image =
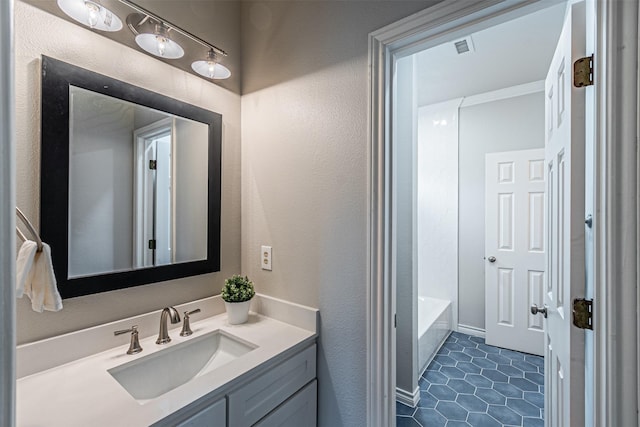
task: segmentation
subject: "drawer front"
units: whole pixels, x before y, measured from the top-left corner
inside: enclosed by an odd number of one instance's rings
[[[251,426],[295,393],[307,383],[316,377],[316,346],[315,344],[300,353],[281,363],[241,388],[228,395],[228,417],[230,426]]]
[[[223,398],[186,420],[177,425],[176,427],[226,427],[226,400]]]
[[[256,424],[254,427],[316,427],[317,421],[317,380],[314,380]]]

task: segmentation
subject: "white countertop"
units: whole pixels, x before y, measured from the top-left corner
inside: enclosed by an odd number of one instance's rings
[[[128,343],[114,348],[22,377],[17,382],[17,425],[21,427],[89,426],[98,427],[149,426],[204,396],[218,394],[222,397],[226,390],[252,377],[262,364],[295,347],[302,347],[316,338],[316,331],[300,327],[252,312],[247,323],[240,325],[229,325],[226,314],[220,314],[198,321],[193,316],[191,325],[194,334],[188,337],[180,337],[178,328],[170,330],[171,342],[164,345],[155,345],[155,335],[140,340],[143,351],[135,355],[127,355]],[[223,331],[257,346],[257,348],[222,366],[145,403],[139,403],[108,373],[110,369],[217,330]],[[267,297],[262,297],[265,306],[284,303]],[[38,348],[30,348],[29,358],[37,354]],[[39,349],[45,352],[48,347],[41,345]],[[82,346],[82,342],[75,341],[75,345]],[[40,354],[45,359],[48,354]]]

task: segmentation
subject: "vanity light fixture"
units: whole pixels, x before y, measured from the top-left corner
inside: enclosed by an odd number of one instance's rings
[[[210,79],[228,79],[231,75],[230,70],[226,67],[218,62],[218,56],[214,50],[215,49],[210,49],[207,55],[206,59],[193,62],[191,66],[194,71],[199,74]]]
[[[118,31],[123,28],[122,20],[108,9],[101,5],[99,0],[57,0],[57,4],[63,12],[76,21],[93,29],[98,30],[112,32]]]
[[[135,40],[138,45],[147,52],[157,56],[169,59],[177,59],[184,56],[184,49],[176,42],[171,39],[169,35],[169,28],[163,23],[156,23],[153,32],[140,33],[136,35]]]

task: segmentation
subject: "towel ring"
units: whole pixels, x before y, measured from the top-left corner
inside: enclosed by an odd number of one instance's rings
[[[36,231],[34,227],[21,210],[16,206],[16,214],[22,221],[26,226],[32,235],[35,239],[37,244],[37,252],[41,252],[43,248],[43,243],[39,235]],[[18,234],[23,240],[27,240],[25,236],[19,229],[16,224],[16,230]]]

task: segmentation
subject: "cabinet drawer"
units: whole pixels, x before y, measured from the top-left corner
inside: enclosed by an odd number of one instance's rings
[[[228,417],[230,426],[251,426],[295,393],[306,384],[316,377],[316,346],[315,344],[300,353],[281,363],[255,379],[248,384],[228,395]]]
[[[314,380],[306,386],[292,397],[260,421],[253,427],[316,427],[317,419],[317,380]]]
[[[226,427],[226,402],[224,398],[219,400],[186,420],[176,425],[176,427]]]

